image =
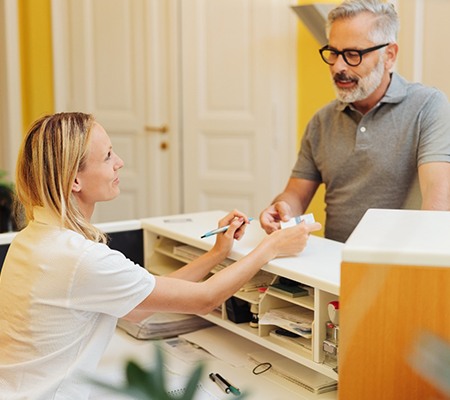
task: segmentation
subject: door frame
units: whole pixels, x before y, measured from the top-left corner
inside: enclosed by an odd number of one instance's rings
[[[22,110],[20,48],[18,25],[18,5],[16,0],[0,0],[0,26],[4,27],[0,35],[0,84],[3,89],[0,100],[0,168],[5,170],[9,173],[9,177],[14,180],[16,161],[22,138]]]

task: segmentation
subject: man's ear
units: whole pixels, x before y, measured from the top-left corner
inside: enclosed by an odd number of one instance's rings
[[[386,49],[385,53],[386,57],[386,69],[390,71],[393,69],[397,58],[398,51],[398,47],[397,43],[391,43]]]
[[[72,188],[72,192],[76,192],[77,193],[81,191],[81,185],[80,181],[78,177],[76,177],[73,183]]]

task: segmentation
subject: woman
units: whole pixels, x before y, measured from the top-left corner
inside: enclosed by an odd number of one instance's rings
[[[0,382],[1,396],[10,399],[86,399],[90,391],[84,376],[94,370],[112,335],[119,316],[136,322],[157,311],[205,314],[224,302],[273,257],[299,253],[306,244],[309,232],[320,229],[320,224],[301,225],[269,235],[247,256],[204,281],[198,282],[229,254],[234,240],[243,236],[248,219],[243,213],[235,210],[219,221],[219,226],[231,225],[226,232],[218,235],[214,247],[203,256],[165,277],[154,276],[107,246],[105,235],[90,223],[96,202],[114,199],[119,193],[119,172],[124,163],[114,152],[108,135],[91,115],[80,113],[63,113],[43,117],[36,121],[25,138],[18,158],[16,182],[18,198],[23,205],[29,224],[15,238],[5,259],[0,282]]]

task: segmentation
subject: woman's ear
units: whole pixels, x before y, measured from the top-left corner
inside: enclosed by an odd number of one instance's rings
[[[81,191],[81,186],[80,181],[78,177],[76,177],[73,183],[72,188],[72,192],[76,192],[77,193]]]

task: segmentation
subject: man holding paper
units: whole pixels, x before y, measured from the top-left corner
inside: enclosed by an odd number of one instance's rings
[[[393,71],[398,51],[396,40],[399,25],[398,16],[392,4],[379,0],[347,0],[329,12],[327,30],[328,44],[319,50],[322,58],[329,67],[337,98],[317,112],[307,126],[295,166],[286,187],[260,215],[261,226],[268,234],[280,228],[280,222],[304,213],[320,184],[324,182],[326,189],[326,214],[325,237],[344,243],[369,208],[450,210],[450,108],[448,100],[440,90],[409,82]]]

